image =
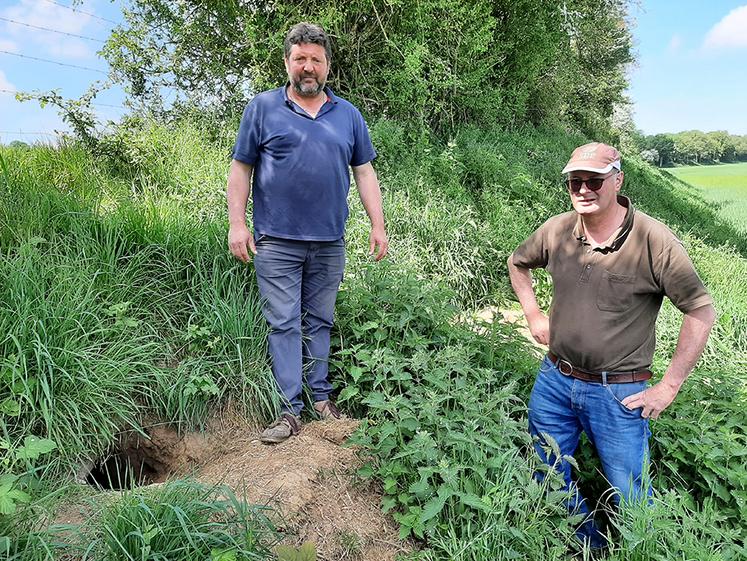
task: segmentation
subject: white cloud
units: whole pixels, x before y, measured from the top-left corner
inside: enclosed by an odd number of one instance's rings
[[[0,89],[11,90],[15,91],[17,89],[15,85],[10,82],[5,75],[1,69],[0,72]]]
[[[91,22],[91,16],[83,13],[70,10],[56,4],[34,0],[21,0],[19,3],[0,12],[3,17],[38,27],[43,27],[67,33],[96,37],[101,35],[94,30],[86,34],[85,29]],[[8,35],[19,41],[41,47],[44,52],[57,57],[81,59],[95,57],[95,51],[100,44],[60,34],[27,27],[5,21],[5,30]],[[76,6],[77,9],[91,12],[94,8],[88,2]]]
[[[674,34],[671,38],[668,47],[668,52],[674,54],[678,52],[682,46],[683,42],[681,36],[678,34]]]
[[[747,47],[747,5],[734,9],[727,15],[708,32],[704,41],[704,47],[708,49],[729,48],[743,48]]]

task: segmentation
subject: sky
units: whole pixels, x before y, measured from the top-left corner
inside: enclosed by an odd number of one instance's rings
[[[697,129],[705,131],[726,130],[733,134],[747,134],[747,0],[637,0],[630,8],[637,64],[630,69],[628,94],[634,103],[634,119],[637,127],[647,134]],[[75,4],[70,0],[0,0],[0,142],[54,140],[55,131],[69,130],[52,106],[41,108],[35,100],[22,103],[15,100],[14,91],[56,90],[65,97],[78,98],[93,81],[106,79],[107,64],[97,53],[116,24],[122,21],[122,0],[88,0]],[[125,114],[122,89],[116,88],[100,93],[93,106],[103,123]]]
[[[633,32],[638,62],[629,75],[630,86],[628,94],[634,102],[634,122],[645,134],[671,133],[694,129],[705,131],[722,130],[741,135],[747,134],[747,0],[644,0],[630,9],[635,25]]]
[[[97,54],[112,30],[122,19],[120,0],[88,0],[75,4],[70,0],[0,0],[0,142],[8,143],[14,140],[29,142],[54,140],[56,130],[69,131],[53,106],[40,107],[38,101],[16,102],[14,91],[42,91],[57,90],[64,98],[79,98],[95,80],[106,80],[107,63]],[[94,102],[94,108],[102,122],[115,121],[127,111],[122,107],[124,95],[120,88],[100,93]],[[24,57],[49,60],[81,68],[60,65]],[[63,33],[47,31],[37,28],[49,28]]]

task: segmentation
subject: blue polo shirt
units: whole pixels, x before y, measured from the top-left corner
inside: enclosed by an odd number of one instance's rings
[[[347,198],[350,185],[349,166],[358,166],[373,160],[376,156],[365,122],[358,109],[326,88],[327,99],[315,119],[287,97],[286,86],[260,93],[253,98],[244,111],[232,157],[254,167],[252,190],[253,208],[253,225],[256,236],[267,235],[286,239],[316,241],[333,241],[342,238],[348,213]]]

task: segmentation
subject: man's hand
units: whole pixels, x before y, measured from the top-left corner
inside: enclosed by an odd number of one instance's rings
[[[250,261],[251,257],[249,253],[256,255],[257,252],[253,236],[251,232],[246,225],[236,225],[230,227],[228,237],[228,243],[231,253],[242,262],[247,263]]]
[[[661,381],[644,391],[630,396],[621,402],[629,409],[643,408],[642,417],[656,419],[673,401],[703,351],[716,316],[716,312],[712,305],[708,304],[690,311],[684,316],[676,348],[670,364]]]
[[[622,401],[623,405],[632,410],[638,408],[642,408],[641,414],[643,418],[657,419],[661,413],[673,402],[679,390],[680,389],[662,381],[643,391],[629,396]]]
[[[384,227],[382,226],[372,228],[369,237],[369,244],[370,246],[369,255],[374,255],[375,250],[375,260],[378,261],[385,257],[388,251],[388,239]]]
[[[527,320],[530,332],[534,339],[539,343],[543,345],[549,345],[549,320],[548,316],[540,312],[527,316]]]

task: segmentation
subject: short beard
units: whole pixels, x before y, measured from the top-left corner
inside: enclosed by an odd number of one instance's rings
[[[296,81],[297,80],[292,81],[294,92],[300,96],[305,97],[315,97],[324,89],[325,83],[320,83],[317,79],[317,86],[311,90],[303,88],[303,79]]]

